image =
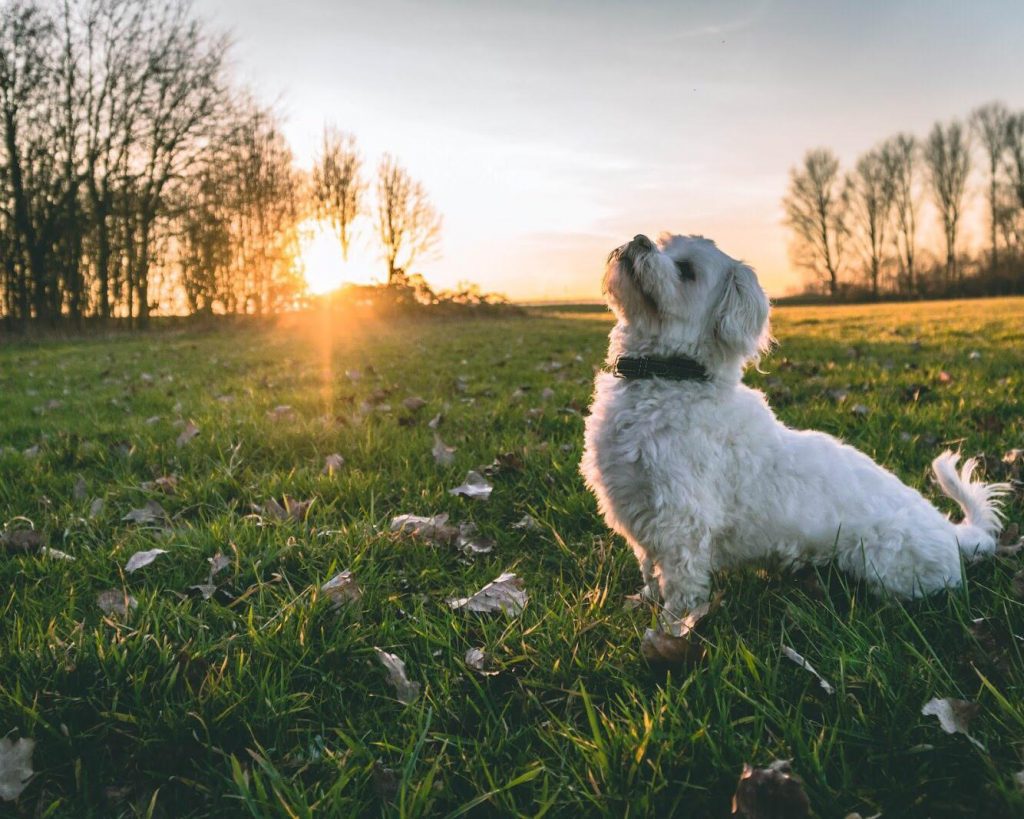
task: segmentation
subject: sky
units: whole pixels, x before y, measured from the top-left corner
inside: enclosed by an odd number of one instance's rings
[[[1024,109],[1020,45],[1024,40],[1024,4],[1018,0],[844,2],[767,0],[700,2],[530,2],[275,0],[196,0],[197,12],[234,38],[232,69],[237,78],[284,117],[286,134],[301,165],[311,165],[325,122],[355,134],[370,169],[389,151],[423,184],[445,220],[438,254],[413,266],[439,289],[467,280],[515,299],[598,299],[606,254],[637,233],[694,233],[712,237],[724,251],[753,265],[771,296],[796,290],[802,279],[790,264],[781,206],[790,170],[812,146],[831,146],[847,167],[880,140],[900,130],[925,135],[935,121],[961,117],[991,99]],[[358,262],[378,271],[367,223]]]

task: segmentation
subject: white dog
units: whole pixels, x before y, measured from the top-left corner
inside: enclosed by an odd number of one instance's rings
[[[587,421],[581,470],[609,527],[623,536],[635,551],[650,595],[661,594],[668,613],[677,617],[708,597],[712,572],[772,554],[788,564],[820,564],[830,559],[874,588],[910,598],[961,584],[961,554],[968,560],[993,553],[1000,528],[998,500],[1008,486],[971,482],[973,459],[957,474],[957,455],[947,451],[933,461],[934,474],[945,493],[962,507],[965,521],[955,525],[920,494],[860,452],[824,433],[792,430],[777,420],[762,394],[741,384],[742,369],[769,345],[769,302],[751,268],[731,258],[704,237],[665,236],[656,245],[642,234],[611,254],[603,285],[607,300],[618,321],[611,333],[607,362],[614,371],[597,374],[592,412]]]

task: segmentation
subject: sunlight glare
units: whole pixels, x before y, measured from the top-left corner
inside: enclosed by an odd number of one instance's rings
[[[346,284],[378,284],[383,277],[378,271],[383,264],[357,240],[350,245],[348,261],[343,258],[340,243],[335,232],[327,223],[319,220],[310,220],[302,226],[303,237],[300,260],[309,290],[312,294],[321,295],[329,293]]]

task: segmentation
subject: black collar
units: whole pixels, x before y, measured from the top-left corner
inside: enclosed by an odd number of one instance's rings
[[[679,381],[693,380],[698,381],[709,381],[710,377],[705,367],[693,359],[681,355],[668,358],[618,356],[615,362],[613,372],[616,376],[630,380],[656,377]]]

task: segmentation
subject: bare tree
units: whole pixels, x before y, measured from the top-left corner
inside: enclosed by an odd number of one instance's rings
[[[364,211],[364,202],[367,184],[362,174],[362,158],[357,148],[355,137],[326,125],[323,132],[321,152],[314,162],[312,175],[313,193],[319,217],[327,220],[337,234],[341,245],[343,258],[347,260],[352,234],[352,224]]]
[[[830,295],[835,296],[838,292],[847,228],[848,197],[840,176],[838,159],[830,149],[820,148],[807,152],[802,167],[791,169],[789,189],[783,201],[786,214],[786,222],[795,234],[792,249],[795,262],[826,284]]]
[[[388,269],[388,284],[394,283],[401,274],[410,269],[414,261],[434,251],[440,238],[441,216],[430,202],[422,185],[412,179],[391,155],[385,154],[378,168],[377,199],[378,234]]]
[[[935,124],[924,145],[924,159],[929,171],[929,180],[935,204],[938,208],[943,226],[946,252],[945,273],[945,284],[947,288],[958,282],[957,242],[967,178],[970,170],[970,155],[968,135],[959,120],[954,120],[944,127],[940,122]]]
[[[882,155],[890,177],[892,186],[894,224],[893,236],[902,289],[909,294],[916,291],[916,240],[917,226],[919,147],[915,136],[908,134],[898,134],[885,142],[882,147]]]
[[[994,272],[998,265],[998,248],[997,233],[1000,222],[1000,172],[1008,145],[1010,113],[1002,103],[994,102],[977,108],[971,115],[971,124],[981,143],[988,163],[989,179],[990,254],[990,271]]]
[[[885,254],[887,233],[894,200],[894,180],[881,149],[875,149],[865,154],[858,160],[854,172],[849,176],[847,185],[850,199],[851,227],[856,229],[855,235],[860,247],[872,296],[877,298],[879,294],[879,280]]]
[[[1024,231],[1024,175],[1024,110],[1009,117],[1007,123],[1007,151],[1006,166],[1012,197],[1012,204],[1008,209],[1005,220],[1011,232],[1017,235]]]

